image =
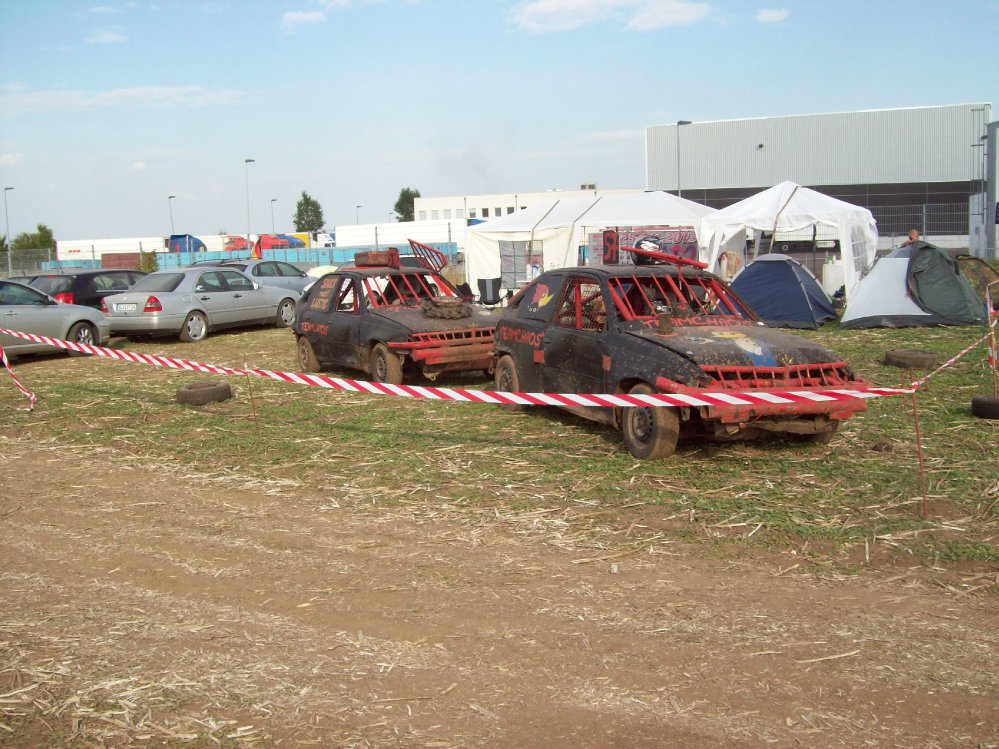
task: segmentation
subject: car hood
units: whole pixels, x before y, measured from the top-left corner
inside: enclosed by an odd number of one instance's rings
[[[412,333],[423,333],[439,331],[454,331],[475,328],[479,329],[495,327],[498,318],[486,311],[473,308],[470,316],[454,319],[429,318],[420,308],[394,308],[387,310],[370,310],[368,314],[388,320],[405,327]]]
[[[628,332],[642,339],[651,341],[678,354],[700,366],[786,367],[795,365],[829,363],[841,359],[824,347],[809,340],[775,329],[753,325],[747,326],[677,326],[669,333],[651,329],[633,330]]]

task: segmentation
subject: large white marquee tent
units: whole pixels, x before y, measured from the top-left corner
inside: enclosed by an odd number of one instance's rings
[[[578,263],[578,248],[586,243],[589,234],[608,228],[654,226],[691,227],[696,231],[703,218],[715,210],[663,191],[654,191],[565,199],[553,197],[552,201],[470,227],[467,233],[465,255],[467,281],[474,289],[479,279],[497,278],[501,276],[500,242],[540,242],[543,270],[574,266]]]
[[[848,297],[865,272],[873,264],[878,238],[876,223],[869,210],[825,195],[792,182],[786,181],[725,208],[706,215],[700,222],[698,234],[701,260],[707,262],[710,270],[717,271],[719,258],[723,252],[732,251],[741,257],[746,246],[747,230],[758,232],[772,232],[775,236],[785,233],[799,232],[812,227],[826,227],[832,230],[839,242],[845,288]]]

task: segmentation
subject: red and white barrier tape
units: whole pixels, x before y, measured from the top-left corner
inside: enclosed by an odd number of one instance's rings
[[[11,368],[5,351],[0,346],[0,361],[9,374],[18,389],[29,400],[29,405],[26,410],[30,412],[34,409],[37,399],[36,395],[32,392],[23,387],[20,381]]]
[[[831,402],[858,398],[865,399],[913,392],[909,389],[872,387],[866,388],[815,390],[777,390],[699,391],[695,394],[596,394],[510,393],[493,391],[387,384],[303,373],[277,372],[261,369],[240,369],[162,356],[144,354],[83,344],[0,328],[0,333],[60,348],[128,362],[188,371],[237,376],[253,375],[282,382],[354,392],[436,400],[504,405],[533,405],[618,407],[669,406],[675,407],[728,405],[749,406],[760,404],[789,404],[801,402]]]

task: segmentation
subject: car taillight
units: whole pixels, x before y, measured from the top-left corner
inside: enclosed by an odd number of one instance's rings
[[[110,313],[105,298],[101,298],[99,308],[102,313],[106,314]]]
[[[163,308],[161,302],[154,296],[148,297],[144,307],[143,312],[147,313],[152,312],[162,312]]]
[[[65,304],[73,304],[74,300],[73,292],[63,292],[55,295],[54,299],[55,298],[57,302]]]

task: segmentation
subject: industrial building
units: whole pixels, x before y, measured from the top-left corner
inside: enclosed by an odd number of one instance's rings
[[[918,228],[927,238],[943,246],[964,249],[983,257],[996,258],[996,122],[991,122],[991,103],[966,104],[699,122],[686,121],[646,127],[646,185],[632,190],[600,190],[596,184],[583,184],[576,190],[417,198],[414,205],[416,220],[486,221],[553,200],[647,190],[665,190],[714,208],[721,208],[787,180],[868,209],[875,215],[884,250],[901,242],[912,228]]]

